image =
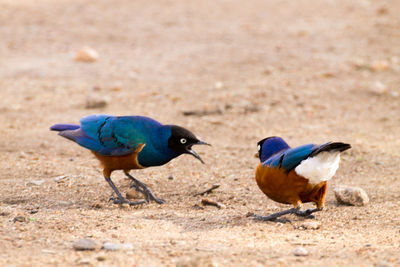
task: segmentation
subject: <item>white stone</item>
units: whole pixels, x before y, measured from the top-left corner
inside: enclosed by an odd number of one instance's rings
[[[303,247],[296,247],[293,252],[294,255],[297,256],[306,256],[308,255],[308,251]]]
[[[367,194],[363,189],[358,187],[342,186],[337,186],[334,190],[335,196],[338,202],[342,204],[352,205],[357,206],[363,206],[369,203],[369,198]]]

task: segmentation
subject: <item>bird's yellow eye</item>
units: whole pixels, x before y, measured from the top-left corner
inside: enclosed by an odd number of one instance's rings
[[[184,144],[188,141],[184,138],[181,138],[180,140],[181,144]]]

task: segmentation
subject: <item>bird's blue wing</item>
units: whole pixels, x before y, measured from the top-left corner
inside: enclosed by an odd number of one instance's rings
[[[146,143],[146,128],[143,127],[147,118],[139,117],[118,117],[103,115],[91,115],[81,119],[81,129],[74,133],[69,133],[69,135],[76,135],[72,138],[65,136],[66,138],[72,139],[79,144],[102,155],[115,156],[121,156],[131,153],[140,145]]]
[[[308,144],[294,148],[290,148],[286,150],[277,153],[272,156],[262,163],[265,165],[273,167],[283,168],[287,172],[293,169],[301,163],[301,161],[309,157],[312,153],[318,146],[312,144]]]

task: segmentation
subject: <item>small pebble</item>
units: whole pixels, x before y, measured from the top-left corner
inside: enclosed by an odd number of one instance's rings
[[[33,180],[28,182],[25,184],[28,186],[39,186],[45,182],[45,180]]]
[[[60,175],[62,176],[58,176],[53,179],[57,182],[59,182],[65,179],[66,178],[68,177],[64,175]]]
[[[308,255],[308,251],[303,247],[298,247],[294,249],[293,254],[296,256],[306,256]]]
[[[381,82],[380,81],[376,81],[370,88],[370,92],[377,95],[381,95],[386,93],[387,91],[387,86]]]
[[[56,254],[56,251],[52,250],[43,249],[41,252],[44,254]]]
[[[0,207],[0,216],[6,216],[10,215],[12,210],[11,209],[10,207]]]
[[[104,255],[100,255],[95,258],[99,261],[105,261],[106,259],[106,257]]]
[[[111,251],[122,250],[133,250],[134,248],[132,243],[122,243],[124,244],[118,243],[106,242],[104,243],[103,244],[102,249]]]
[[[73,244],[73,248],[78,251],[89,250],[95,250],[96,248],[96,244],[94,240],[92,239],[88,239],[88,238],[86,239],[80,239],[74,242]]]
[[[217,89],[219,89],[223,88],[224,84],[220,81],[218,81],[214,84],[214,88]]]
[[[379,61],[374,61],[372,62],[370,67],[372,68],[370,69],[376,72],[379,71],[384,71],[388,69],[389,67],[389,63],[387,61],[383,60]]]
[[[312,229],[314,230],[319,229],[321,224],[317,221],[306,221],[308,222],[303,222],[299,227],[299,228],[306,229]]]
[[[176,263],[176,267],[198,267],[202,266],[207,267],[213,267],[218,266],[218,265],[214,263],[213,259],[208,257],[188,257],[186,258],[181,259]]]
[[[377,266],[380,267],[391,267],[394,265],[389,262],[385,261],[384,261],[380,261]]]
[[[388,9],[385,7],[381,7],[377,9],[377,14],[380,15],[384,15],[388,14]]]
[[[94,202],[96,203],[93,203],[91,207],[95,209],[102,209],[104,207],[103,203],[99,202]]]
[[[108,242],[104,242],[106,243],[103,243],[102,249],[111,251],[115,251],[119,249],[119,244]]]
[[[399,92],[395,91],[391,91],[390,94],[392,97],[397,98],[399,96]]]
[[[86,109],[90,109],[101,108],[105,107],[108,104],[106,99],[92,96],[88,96],[86,99],[85,106]]]
[[[79,260],[79,265],[93,265],[90,259],[88,258],[84,258]]]
[[[90,47],[84,46],[86,47],[83,47],[79,50],[77,52],[75,56],[75,61],[89,63],[97,61],[99,57],[99,55],[97,51]]]
[[[133,199],[138,199],[143,198],[143,194],[135,190],[129,190],[126,194],[126,198],[130,200]]]
[[[201,201],[201,204],[205,206],[214,206],[220,209],[225,209],[226,207],[227,206],[222,203],[218,202],[205,198],[204,197]]]
[[[125,250],[130,251],[134,249],[134,247],[132,243],[123,243],[125,244],[121,244],[121,246],[120,246],[122,250]]]
[[[175,178],[173,176],[169,176],[168,179],[169,180],[173,180]]]
[[[358,187],[343,186],[339,186],[335,188],[334,189],[335,197],[339,203],[344,204],[356,206],[362,206],[366,205],[369,201],[369,198],[367,194],[363,189]]]
[[[122,89],[122,85],[118,83],[116,84],[114,84],[111,88],[112,91],[117,92],[121,91]]]
[[[264,69],[263,74],[265,75],[269,75],[273,72],[274,68],[272,66],[268,66]]]
[[[22,216],[17,216],[13,218],[13,222],[25,222],[26,220],[26,218]]]

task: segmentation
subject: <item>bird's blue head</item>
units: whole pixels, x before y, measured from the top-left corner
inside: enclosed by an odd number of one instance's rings
[[[282,138],[274,136],[270,137],[268,137],[259,141],[257,144],[258,146],[258,155],[261,162],[263,162],[278,152],[282,151],[282,150],[290,148],[290,147]]]
[[[208,144],[200,140],[192,133],[188,130],[182,127],[174,125],[157,125],[158,129],[159,130],[153,131],[148,135],[150,139],[138,156],[138,161],[141,165],[146,167],[155,166],[160,166],[165,164],[171,160],[183,154],[190,154],[199,160],[204,163],[200,157],[192,148],[193,145],[208,145]]]

